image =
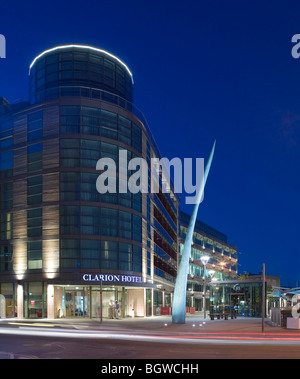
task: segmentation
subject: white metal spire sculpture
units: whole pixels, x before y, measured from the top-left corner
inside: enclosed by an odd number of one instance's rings
[[[176,323],[181,324],[185,323],[186,311],[186,298],[187,280],[189,264],[189,260],[191,255],[191,249],[193,238],[194,229],[196,221],[199,206],[203,195],[206,182],[210,169],[212,161],[214,154],[216,141],[214,144],[209,156],[208,160],[205,166],[204,173],[200,186],[198,190],[197,196],[193,211],[190,220],[184,244],[183,250],[179,267],[177,274],[175,285],[172,308],[172,323]]]

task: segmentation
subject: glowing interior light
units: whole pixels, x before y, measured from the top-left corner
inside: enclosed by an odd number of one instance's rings
[[[65,45],[57,46],[53,48],[46,50],[40,54],[34,59],[30,65],[29,70],[29,74],[31,70],[31,69],[34,65],[38,59],[49,53],[54,52],[58,50],[71,48],[84,49],[88,49],[93,51],[102,53],[112,58],[122,65],[127,71],[131,77],[132,82],[133,84],[133,76],[131,72],[125,63],[120,60],[119,58],[112,54],[104,50],[87,45],[80,45],[72,44],[70,45]]]

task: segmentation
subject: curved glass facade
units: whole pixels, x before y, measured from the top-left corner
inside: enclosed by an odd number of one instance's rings
[[[100,50],[85,46],[72,47],[64,46],[57,48],[51,49],[45,52],[35,60],[30,69],[30,103],[38,103],[61,96],[79,96],[78,87],[100,89],[121,97],[130,102],[133,102],[133,86],[131,74],[124,64],[110,54]]]

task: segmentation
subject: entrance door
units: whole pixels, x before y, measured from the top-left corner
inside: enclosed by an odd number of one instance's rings
[[[101,296],[100,294],[100,286],[94,286],[87,287],[79,286],[67,286],[60,289],[62,290],[56,292],[57,298],[57,308],[61,308],[63,310],[58,317],[67,317],[65,318],[77,317],[100,318],[100,316],[107,318],[110,316],[110,309],[109,304],[112,302],[115,306],[115,302],[118,301],[120,307],[119,310],[119,317],[127,317],[128,301],[128,293],[125,287],[120,288],[114,287],[103,287]],[[102,303],[100,307],[100,298],[102,298]],[[56,311],[60,311],[60,309],[56,309]]]
[[[231,306],[236,312],[237,316],[241,316],[246,317],[247,315],[247,305],[245,301],[245,294],[241,293],[237,294],[231,294]]]
[[[198,299],[196,297],[194,301],[195,301],[194,305],[195,303],[195,311],[202,311],[203,305],[202,299]]]
[[[65,301],[66,317],[84,317],[88,316],[88,297],[86,292],[82,290],[66,290],[65,293]]]

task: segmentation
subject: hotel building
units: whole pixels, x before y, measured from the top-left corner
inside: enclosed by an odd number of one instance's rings
[[[96,165],[99,158],[108,157],[117,162],[120,150],[127,150],[128,158],[141,157],[149,162],[152,157],[161,157],[143,114],[133,105],[133,77],[125,63],[115,56],[98,48],[81,45],[63,45],[44,51],[32,61],[29,71],[29,100],[12,104],[4,98],[0,99],[0,292],[5,297],[6,317],[30,318],[87,317],[108,317],[109,302],[118,300],[122,317],[131,316],[149,316],[160,314],[160,306],[171,306],[179,253],[179,200],[172,192],[168,194],[161,192],[154,194],[111,193],[101,194],[96,190],[96,182],[99,175]],[[215,251],[216,256],[223,256],[221,252]]]

